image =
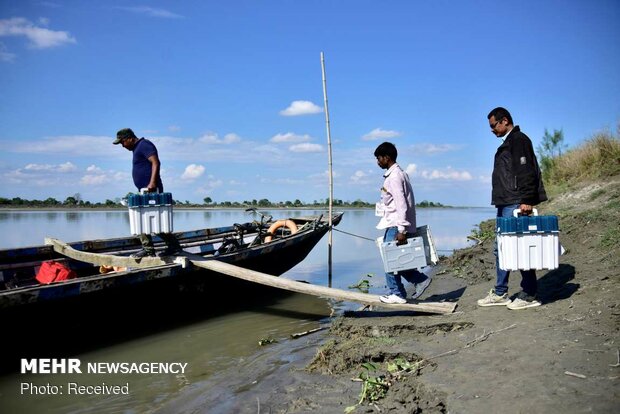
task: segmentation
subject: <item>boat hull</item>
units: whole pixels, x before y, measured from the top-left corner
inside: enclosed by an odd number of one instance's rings
[[[86,270],[92,271],[92,264],[67,259],[53,250],[52,246],[39,246],[28,248],[0,251],[0,263],[4,273],[15,277],[17,271],[23,272],[22,277],[31,280],[40,262],[44,260],[65,260],[70,267],[83,274],[78,278],[47,285],[24,286],[0,291],[0,309],[43,302],[55,301],[97,292],[108,292],[133,286],[151,285],[156,281],[164,280],[171,281],[178,289],[189,290],[193,289],[200,290],[204,289],[203,285],[220,289],[226,284],[239,285],[240,282],[215,272],[177,263],[104,274],[83,275]],[[213,254],[206,257],[212,260],[218,260],[238,266],[278,276],[289,270],[302,261],[316,245],[329,229],[325,222],[315,218],[313,226],[288,237],[283,237],[271,242],[222,254]],[[136,240],[131,238],[70,243],[73,248],[94,252],[104,252],[136,248]],[[188,241],[228,234],[232,228],[217,228],[177,234],[180,239]],[[32,264],[16,268],[20,261]],[[341,214],[336,216],[335,224],[340,221]],[[151,287],[169,284],[158,283]]]

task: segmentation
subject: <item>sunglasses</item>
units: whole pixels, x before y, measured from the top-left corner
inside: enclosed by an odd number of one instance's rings
[[[491,124],[490,123],[490,128],[493,129],[495,129],[497,125],[502,121],[500,120],[496,121],[495,123]]]

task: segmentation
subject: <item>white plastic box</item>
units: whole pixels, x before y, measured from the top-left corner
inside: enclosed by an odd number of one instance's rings
[[[530,270],[555,269],[559,267],[559,255],[563,253],[563,249],[560,244],[558,234],[541,234],[531,234],[497,235],[498,244],[499,266],[501,269],[510,271],[515,270]]]
[[[145,194],[133,194],[129,196],[128,201],[130,223],[131,235],[169,233],[173,231],[173,214],[172,197],[170,193],[147,193]]]
[[[396,241],[384,242],[382,237],[377,240],[384,266],[385,272],[392,272],[396,273],[403,270],[418,269],[428,266],[437,262],[438,259],[429,226],[421,226],[416,229],[416,237],[408,238],[407,244],[397,245]]]
[[[497,218],[497,240],[499,267],[504,270],[530,270],[555,269],[559,267],[559,256],[565,252],[559,241],[559,232],[557,216],[529,216],[506,218]]]

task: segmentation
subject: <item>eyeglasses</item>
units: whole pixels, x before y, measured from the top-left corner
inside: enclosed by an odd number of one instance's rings
[[[493,129],[495,129],[497,125],[502,121],[500,120],[496,121],[495,123],[491,124],[490,123],[490,128]]]

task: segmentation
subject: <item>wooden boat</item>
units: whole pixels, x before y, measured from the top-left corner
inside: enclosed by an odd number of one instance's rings
[[[219,273],[213,270],[205,270],[172,257],[132,259],[128,256],[142,247],[136,237],[120,238],[63,243],[54,239],[46,240],[47,245],[5,250],[0,250],[0,310],[22,305],[54,301],[84,295],[150,284],[159,280],[171,280],[187,283],[186,274],[202,272],[201,279],[208,280],[210,275],[205,273]],[[217,261],[251,270],[279,276],[301,262],[329,229],[328,220],[321,215],[301,218],[288,218],[281,227],[270,219],[224,227],[174,233],[186,254],[203,261]],[[42,262],[51,260],[58,261],[75,271],[79,277],[65,281],[48,284],[40,284],[35,277]],[[118,264],[119,260],[124,265],[121,270],[101,273],[109,268],[100,266]],[[340,222],[343,213],[336,213],[331,219],[334,226]],[[156,250],[161,251],[165,247],[160,239],[154,237]],[[268,229],[280,227],[272,234]]]

